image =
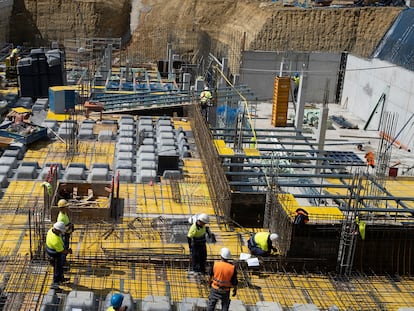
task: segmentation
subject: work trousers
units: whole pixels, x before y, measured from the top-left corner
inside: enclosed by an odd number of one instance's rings
[[[269,253],[261,249],[254,240],[254,239],[253,235],[248,241],[248,247],[252,255],[260,256],[264,257],[269,255]]]
[[[227,311],[229,310],[230,302],[230,290],[221,290],[213,288],[211,288],[208,300],[207,311],[214,311],[218,300],[221,300],[221,306],[222,304],[221,310],[223,311]]]
[[[199,272],[205,274],[206,272],[207,249],[205,243],[200,243],[202,244],[194,244],[192,247],[192,261],[193,271],[195,272]]]
[[[63,281],[64,277],[63,264],[64,258],[62,253],[60,253],[48,248],[46,248],[47,255],[53,258],[54,266],[53,283],[57,284]]]

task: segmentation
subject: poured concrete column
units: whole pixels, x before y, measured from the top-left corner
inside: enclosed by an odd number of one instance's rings
[[[305,104],[304,97],[306,86],[306,79],[302,68],[300,75],[300,79],[298,89],[297,100],[297,104],[295,118],[295,125],[296,129],[301,130],[302,130],[303,127],[304,111]]]
[[[318,151],[320,151],[317,155],[320,156],[323,154],[320,152],[324,150],[325,139],[326,137],[327,123],[329,111],[328,104],[324,103],[322,107],[320,109],[318,125],[317,138],[318,147]],[[319,174],[320,170],[321,161],[317,161],[317,165],[315,169],[315,174]]]

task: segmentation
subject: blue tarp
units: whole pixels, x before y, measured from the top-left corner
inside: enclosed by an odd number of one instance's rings
[[[408,7],[406,10],[402,11],[386,34],[373,54],[373,58],[378,58],[382,60],[387,61],[410,70],[414,70],[414,9]]]

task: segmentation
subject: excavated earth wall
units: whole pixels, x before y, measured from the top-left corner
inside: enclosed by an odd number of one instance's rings
[[[11,22],[10,40],[16,44],[28,42],[33,44],[55,40],[61,43],[66,39],[93,37],[121,37],[127,46],[128,57],[133,60],[154,60],[165,57],[166,43],[171,42],[178,53],[192,57],[203,55],[211,51],[220,56],[229,55],[233,63],[237,63],[241,49],[268,50],[326,51],[339,52],[346,50],[357,55],[365,57],[369,56],[399,13],[403,8],[387,7],[335,8],[331,7],[305,9],[293,7],[283,7],[279,2],[244,0],[168,0],[77,0],[73,1],[61,0],[15,0]],[[132,3],[135,9],[139,7],[139,14],[131,14]],[[130,24],[137,25],[136,29],[131,35]],[[134,16],[134,21],[130,22],[130,16]]]

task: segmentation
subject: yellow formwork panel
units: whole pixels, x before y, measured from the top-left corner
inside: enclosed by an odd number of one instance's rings
[[[191,123],[187,121],[183,121],[183,119],[174,119],[174,128],[177,129],[181,127],[183,130],[184,131],[192,131],[191,124]]]
[[[50,119],[58,121],[64,121],[69,119],[70,117],[70,115],[68,114],[56,114],[49,110],[47,114],[46,119]]]
[[[255,148],[243,148],[243,150],[246,156],[260,156],[261,154],[259,150]]]

